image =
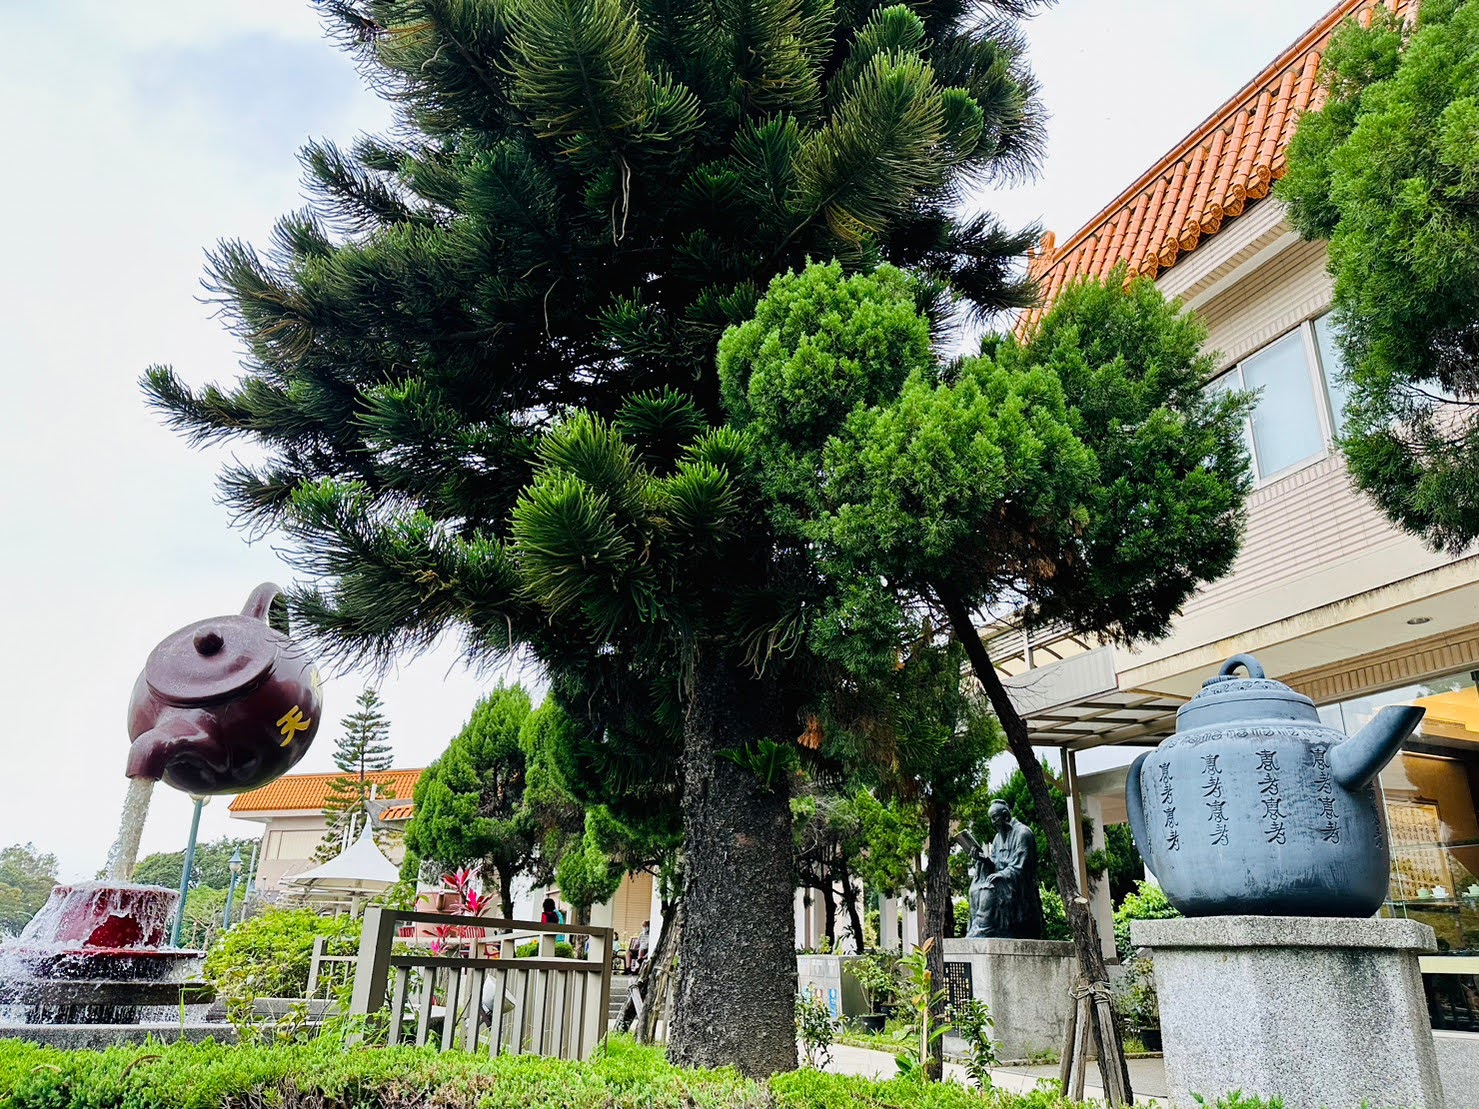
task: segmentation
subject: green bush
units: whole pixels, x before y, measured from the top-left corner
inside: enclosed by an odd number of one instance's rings
[[[586,1064],[527,1056],[490,1057],[407,1047],[345,1050],[344,1042],[327,1037],[309,1043],[272,1046],[229,1046],[212,1043],[117,1047],[104,1052],[64,1051],[13,1040],[0,1040],[0,1103],[8,1109],[218,1109],[222,1106],[272,1106],[323,1109],[508,1109],[545,1105],[576,1109],[882,1109],[1065,1109],[1070,1104],[1047,1090],[1017,1097],[997,1091],[989,1100],[959,1084],[922,1085],[801,1071],[779,1075],[763,1085],[741,1078],[731,1070],[689,1071],[669,1066],[658,1048],[638,1046],[625,1037],[613,1037],[606,1049]]]
[[[259,997],[302,998],[306,993],[314,941],[319,935],[330,938],[329,953],[340,954],[356,950],[362,923],[347,917],[323,917],[307,909],[268,909],[223,934],[205,958],[204,977],[214,985],[234,1022],[248,1021],[253,1000]]]
[[[1135,920],[1176,918],[1181,915],[1170,903],[1159,886],[1142,880],[1137,882],[1135,890],[1127,895],[1114,914],[1114,929],[1116,945],[1120,959],[1127,963],[1134,953],[1129,931],[1131,922]]]
[[[532,958],[537,956],[539,944],[537,940],[532,940],[515,947],[515,958]],[[574,958],[574,948],[569,942],[557,941],[555,948],[555,958]]]

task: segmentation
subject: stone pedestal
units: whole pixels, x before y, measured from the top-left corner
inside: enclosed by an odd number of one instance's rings
[[[1227,916],[1134,922],[1132,942],[1153,950],[1169,1096],[1174,1107],[1193,1107],[1197,1093],[1210,1103],[1234,1090],[1264,1098],[1281,1097],[1287,1109],[1387,1109],[1442,1109],[1443,1097],[1418,963],[1418,954],[1436,949],[1431,928],[1408,920]]]
[[[998,1055],[1003,1061],[1027,1059],[1048,1052],[1060,1052],[1072,1003],[1071,992],[1076,963],[1071,942],[1003,939],[945,939],[943,953],[948,980],[952,962],[969,967],[973,995],[990,1006]],[[947,1037],[947,1050],[958,1047],[954,1037]]]

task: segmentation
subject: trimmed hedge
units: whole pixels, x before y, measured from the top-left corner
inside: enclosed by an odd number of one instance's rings
[[[1062,1109],[1070,1103],[1044,1091],[1023,1097],[993,1091],[984,1094],[953,1084],[922,1086],[897,1080],[884,1082],[806,1071],[778,1075],[764,1085],[746,1080],[729,1070],[692,1071],[671,1067],[658,1050],[616,1036],[600,1056],[586,1064],[532,1057],[488,1057],[404,1047],[347,1049],[332,1036],[309,1043],[266,1047],[205,1044],[146,1045],[95,1052],[57,1050],[0,1039],[0,1109],[244,1109],[261,1106],[290,1109],[516,1109],[539,1105],[558,1109],[843,1109]]]

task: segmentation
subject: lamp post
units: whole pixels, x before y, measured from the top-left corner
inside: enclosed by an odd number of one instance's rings
[[[234,850],[228,864],[230,875],[228,891],[223,918],[223,930],[230,930],[235,887],[243,868],[243,862],[239,845]]]
[[[187,847],[182,869],[179,891],[179,901],[172,929],[170,943],[172,947],[178,948],[181,940],[190,877],[192,872],[201,811],[207,800],[205,796],[193,796],[194,809]]]

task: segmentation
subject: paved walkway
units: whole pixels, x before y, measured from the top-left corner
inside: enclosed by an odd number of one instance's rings
[[[833,1045],[831,1062],[826,1069],[830,1072],[885,1079],[893,1077],[898,1071],[893,1054],[838,1043]],[[1148,1103],[1167,1096],[1163,1062],[1160,1058],[1129,1060],[1131,1082],[1138,1103]],[[1056,1080],[1060,1069],[1055,1065],[1021,1066],[994,1068],[992,1072],[993,1081],[999,1088],[1018,1093],[1031,1092],[1042,1078]],[[1085,1100],[1102,1100],[1103,1093],[1096,1067],[1091,1066],[1085,1085]],[[967,1084],[968,1080],[964,1068],[948,1061],[945,1066],[945,1078]]]

